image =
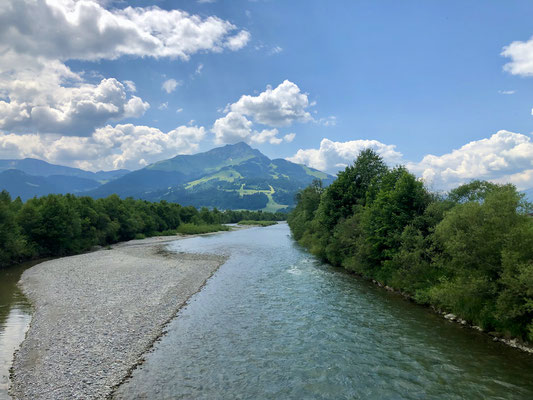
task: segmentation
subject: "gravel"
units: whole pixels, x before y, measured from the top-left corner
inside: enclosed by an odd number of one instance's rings
[[[143,355],[163,333],[164,327],[191,295],[198,291],[225,260],[224,256],[200,254],[169,253],[165,251],[165,239],[153,238],[145,240],[128,242],[109,249],[45,262],[25,271],[19,284],[35,308],[30,328],[24,341],[15,355],[12,371],[11,395],[17,399],[107,399],[141,361]]]

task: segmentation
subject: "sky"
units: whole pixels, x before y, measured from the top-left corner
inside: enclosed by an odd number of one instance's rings
[[[137,169],[159,160],[243,141],[272,158],[284,158],[334,174],[354,161],[361,149],[371,147],[391,165],[404,164],[434,190],[445,190],[476,178],[513,183],[521,190],[533,188],[533,1],[339,0],[254,0],[121,1],[103,0],[1,0],[0,5],[0,155],[2,159],[31,157],[88,170]]]

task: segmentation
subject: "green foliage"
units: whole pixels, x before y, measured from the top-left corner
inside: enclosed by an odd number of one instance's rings
[[[239,225],[256,225],[264,227],[275,225],[278,223],[275,221],[261,221],[247,220],[243,220],[238,222]]]
[[[316,183],[298,193],[296,206],[287,219],[295,239],[314,254],[331,263],[393,287],[409,294],[418,302],[432,305],[457,315],[488,330],[496,330],[506,335],[533,341],[533,218],[529,215],[532,205],[526,202],[513,185],[500,185],[483,181],[473,181],[452,190],[444,197],[430,194],[422,183],[403,167],[388,169],[377,154],[370,150],[362,151],[354,164],[338,175],[338,179],[325,189]]]
[[[177,231],[178,233],[190,235],[191,234],[202,234],[221,231],[227,231],[231,228],[225,225],[215,224],[202,224],[198,225],[192,224],[183,224],[178,227]]]
[[[2,191],[0,195],[0,268],[8,265],[32,258],[62,256],[86,251],[97,245],[106,246],[119,241],[138,239],[158,235],[174,235],[179,232],[184,233],[202,233],[229,230],[225,223],[235,223],[242,220],[271,221],[285,220],[286,214],[248,211],[226,211],[222,212],[217,209],[210,210],[206,208],[199,210],[191,206],[183,207],[178,204],[164,201],[154,203],[143,200],[123,199],[115,195],[96,200],[90,197],[78,197],[71,195],[49,195],[44,197],[31,199],[24,203],[18,198],[12,201],[8,192]]]

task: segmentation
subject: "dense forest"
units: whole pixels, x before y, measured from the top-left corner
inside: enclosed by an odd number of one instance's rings
[[[206,208],[199,210],[191,206],[183,207],[176,203],[160,202],[151,202],[129,198],[122,199],[115,195],[100,199],[70,195],[48,195],[43,197],[30,199],[23,203],[20,198],[12,200],[8,192],[2,191],[0,195],[0,267],[35,258],[70,255],[88,250],[95,246],[103,246],[122,241],[149,236],[173,234],[180,231],[180,226],[184,227],[186,232],[203,232],[217,229],[221,224],[238,222],[242,220],[283,220],[287,214],[256,211],[241,211],[229,210],[222,212],[216,209],[210,210]]]
[[[296,207],[287,218],[295,239],[323,260],[404,292],[416,301],[456,315],[485,330],[533,341],[533,218],[529,215],[531,207],[513,185],[474,181],[452,190],[445,195],[438,195],[427,190],[423,183],[401,166],[390,169],[374,151],[366,150],[360,153],[353,165],[347,167],[329,187],[323,188],[319,180],[298,194]]]

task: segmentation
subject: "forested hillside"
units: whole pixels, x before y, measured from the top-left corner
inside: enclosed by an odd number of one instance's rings
[[[404,292],[419,302],[450,312],[487,331],[496,331],[506,335],[533,341],[533,218],[528,215],[532,207],[512,184],[500,185],[482,181],[475,181],[461,186],[442,196],[430,193],[421,181],[403,167],[389,168],[377,154],[370,150],[364,150],[352,165],[346,168],[327,189],[317,181],[299,193],[295,210],[289,216],[288,221],[295,239],[314,254],[331,263]]]
[[[24,203],[19,198],[12,200],[8,192],[0,191],[0,267],[28,259],[75,254],[88,250],[97,245],[103,246],[121,241],[157,235],[171,235],[181,231],[197,233],[227,229],[219,224],[238,222],[242,220],[285,220],[285,214],[230,210],[222,212],[205,208],[199,210],[191,206],[183,207],[178,204],[163,201],[156,203],[128,198],[124,200],[115,195],[95,200],[90,197],[79,197],[72,195],[49,195],[44,197],[31,199]]]

